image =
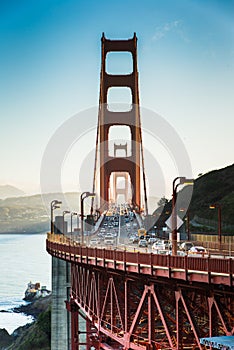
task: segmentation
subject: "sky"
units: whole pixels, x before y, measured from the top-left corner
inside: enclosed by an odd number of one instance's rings
[[[29,194],[40,192],[40,177],[42,160],[48,145],[58,129],[63,127],[73,116],[89,109],[98,106],[101,62],[101,40],[102,32],[110,39],[125,39],[132,38],[135,31],[138,39],[138,61],[140,105],[160,116],[170,125],[181,140],[190,160],[193,177],[233,164],[234,139],[233,135],[234,125],[234,0],[120,0],[116,1],[104,0],[42,0],[38,1],[30,0],[1,0],[0,5],[0,43],[1,47],[0,62],[0,115],[1,125],[0,132],[1,162],[0,185],[9,184],[17,187]],[[64,190],[76,190],[80,162],[86,163],[90,179],[94,162],[88,156],[95,146],[95,127],[83,134],[83,141],[79,145],[71,144],[64,160],[61,171]],[[157,152],[162,148],[148,144],[147,150],[153,157],[160,176],[164,178],[166,192],[170,191],[171,182],[176,173],[176,169],[170,170],[170,160],[167,166],[163,166],[165,147],[161,152],[161,159]],[[147,143],[150,138],[143,130],[143,142]],[[157,171],[152,176],[157,183]],[[142,118],[143,127],[145,122],[143,113]],[[98,119],[94,112],[94,120]]]

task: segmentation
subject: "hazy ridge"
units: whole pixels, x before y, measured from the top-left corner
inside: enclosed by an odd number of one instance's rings
[[[79,204],[80,202],[80,193],[76,192],[70,192],[66,193],[52,193],[40,195],[13,197],[0,200],[0,233],[35,233],[49,230],[50,222],[50,204],[53,199],[57,199],[62,201],[61,211],[57,210],[56,213],[61,215],[62,210],[67,210],[80,212]],[[222,220],[224,223],[234,225],[234,164],[218,170],[214,170],[206,174],[202,175],[195,180],[192,198],[189,209],[191,219],[195,216],[212,220],[217,220],[217,211],[209,209],[209,204],[218,203],[222,206]],[[157,198],[149,196],[148,201],[150,212],[157,206]]]

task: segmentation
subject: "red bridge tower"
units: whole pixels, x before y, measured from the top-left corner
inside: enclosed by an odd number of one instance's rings
[[[120,172],[129,174],[132,190],[132,195],[131,202],[135,209],[139,211],[141,207],[141,197],[140,192],[141,180],[141,176],[140,168],[144,169],[142,145],[141,126],[140,120],[139,105],[138,79],[137,62],[137,40],[135,32],[133,38],[126,40],[110,40],[105,38],[104,33],[102,37],[102,61],[100,85],[100,101],[98,123],[97,147],[100,146],[100,208],[102,213],[107,208],[110,198],[110,177],[112,173]],[[109,150],[109,134],[110,126],[129,126],[131,135],[131,154],[126,154],[125,157],[117,157],[116,153],[111,157]],[[108,52],[131,52],[133,63],[133,69],[130,74],[118,75],[108,74],[106,70],[106,58]],[[108,107],[108,89],[112,87],[128,87],[131,91],[131,109],[126,111],[111,111]],[[116,198],[116,192],[113,197]],[[96,164],[95,169],[98,169]],[[144,174],[143,179],[144,182]]]

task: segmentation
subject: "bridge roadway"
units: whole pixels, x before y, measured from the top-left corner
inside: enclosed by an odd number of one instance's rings
[[[47,235],[47,250],[52,256],[66,261],[71,264],[71,293],[70,298],[67,302],[67,308],[71,313],[71,350],[78,350],[81,345],[86,345],[86,349],[93,347],[97,349],[132,349],[139,350],[151,348],[156,349],[204,349],[198,339],[210,336],[227,335],[234,335],[234,295],[233,286],[234,260],[230,258],[204,258],[164,255],[108,248],[102,248],[82,246],[74,240],[63,235]],[[78,313],[86,319],[86,337],[85,342],[79,329]]]
[[[63,235],[48,234],[47,241],[47,251],[53,256],[67,261],[71,263],[88,265],[112,270],[121,271],[128,273],[136,273],[157,278],[159,277],[186,281],[189,282],[197,282],[210,284],[223,285],[233,287],[234,273],[234,259],[230,258],[205,258],[182,256],[163,255],[137,251],[120,250],[112,248],[98,248],[83,246],[72,239]]]
[[[71,350],[77,350],[85,345],[87,350],[92,347],[98,349],[132,349],[139,350],[151,348],[156,349],[202,349],[199,339],[204,337],[234,334],[234,293],[233,288],[234,262],[233,258],[176,256],[157,254],[153,254],[151,249],[135,247],[129,243],[129,235],[136,230],[136,221],[132,218],[128,224],[121,214],[118,218],[113,216],[103,220],[98,232],[92,238],[85,236],[86,243],[82,245],[77,235],[69,236],[54,234],[48,234],[47,241],[47,251],[55,258],[68,262],[71,268],[71,292],[66,304],[68,309],[71,313]],[[105,237],[115,234],[114,245],[106,246],[107,242],[102,235],[102,231]],[[85,332],[80,324],[78,315],[84,317],[86,325]]]

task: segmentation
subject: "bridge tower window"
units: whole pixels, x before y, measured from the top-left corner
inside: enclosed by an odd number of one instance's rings
[[[129,127],[127,126],[122,125],[120,126],[111,126],[109,130],[108,141],[108,149],[109,153],[108,155],[112,157],[129,157],[132,155],[131,142],[131,132]]]
[[[133,71],[133,60],[132,55],[130,52],[126,52],[116,51],[114,52],[112,51],[107,53],[106,60],[106,73],[110,74],[111,75],[124,75],[131,74]]]
[[[107,106],[109,111],[114,112],[127,112],[131,110],[132,108],[132,93],[130,88],[128,87],[111,87],[108,89],[107,96]]]
[[[129,174],[126,172],[112,172],[110,178],[110,197],[114,203],[120,204],[124,204],[126,203],[131,204],[131,199],[132,195],[131,188],[131,183]]]

